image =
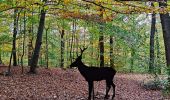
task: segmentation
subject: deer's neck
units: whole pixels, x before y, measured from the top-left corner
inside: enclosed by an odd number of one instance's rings
[[[78,65],[78,67],[79,69],[87,67],[81,60]]]
[[[85,72],[87,68],[87,66],[81,61],[78,66],[78,69],[83,76],[85,77]]]

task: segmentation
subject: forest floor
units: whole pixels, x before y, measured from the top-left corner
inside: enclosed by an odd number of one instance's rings
[[[34,75],[26,74],[27,71],[28,73],[28,69],[24,68],[24,74],[21,74],[21,67],[12,67],[12,76],[6,76],[6,77],[2,75],[0,77],[0,100],[6,100],[10,99],[15,100],[87,100],[88,94],[88,88],[87,83],[84,79],[80,74],[77,69],[69,69],[65,70],[58,68],[44,69],[46,68],[38,68],[38,74]],[[143,80],[148,80],[146,79],[150,76],[146,74],[117,73],[114,79],[114,83],[116,84],[116,95],[114,100],[170,100],[170,99],[166,99],[162,96],[161,91],[151,90],[147,90],[141,87],[141,84]],[[103,81],[98,81],[100,82],[95,82],[94,87],[95,85],[95,100],[104,100],[105,88],[105,82]],[[0,72],[1,72],[7,68],[0,66]],[[110,94],[110,96],[112,91],[111,89]]]

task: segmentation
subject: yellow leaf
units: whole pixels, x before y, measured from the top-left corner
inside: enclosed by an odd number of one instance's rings
[[[70,3],[71,0],[64,0],[65,5],[66,4]]]
[[[103,0],[96,0],[97,3],[99,3]]]

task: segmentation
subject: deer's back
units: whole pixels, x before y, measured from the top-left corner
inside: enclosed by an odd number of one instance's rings
[[[84,75],[82,76],[84,76],[86,80],[96,81],[105,80],[111,80],[115,77],[114,76],[116,73],[115,69],[108,67],[100,67],[102,68],[94,67],[88,67],[86,68],[88,69],[84,70],[86,74]]]

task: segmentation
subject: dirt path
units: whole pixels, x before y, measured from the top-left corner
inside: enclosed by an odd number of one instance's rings
[[[26,100],[24,99],[31,100],[82,100],[86,100],[88,95],[87,84],[87,83],[77,70],[63,70],[58,68],[52,69],[38,69],[38,75],[28,75],[26,74],[22,75],[20,74],[21,72],[20,68],[16,68],[12,70],[13,74],[13,76],[8,77],[0,76],[0,100],[14,99],[15,100]],[[115,100],[165,100],[162,95],[160,91],[148,91],[142,88],[141,87],[141,82],[148,77],[146,76],[148,75],[134,74],[126,74],[118,73],[115,77],[114,81],[116,85],[116,95]],[[104,80],[99,82],[95,82],[95,96],[96,100],[104,100],[105,88],[105,84]],[[1,67],[0,70],[2,70]]]

